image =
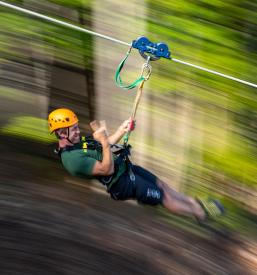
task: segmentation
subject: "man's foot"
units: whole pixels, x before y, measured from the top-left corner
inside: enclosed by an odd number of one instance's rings
[[[197,199],[197,201],[205,212],[205,217],[202,219],[197,219],[199,223],[204,223],[210,220],[214,220],[219,217],[223,215],[225,212],[225,210],[222,204],[217,200],[212,199],[204,200]]]

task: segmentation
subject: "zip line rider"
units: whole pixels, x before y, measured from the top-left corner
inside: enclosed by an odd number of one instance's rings
[[[122,200],[133,199],[138,201],[138,203],[150,205],[161,205],[173,214],[195,217],[199,222],[204,222],[210,218],[215,218],[224,213],[224,209],[218,200],[211,200],[205,201],[186,196],[172,189],[169,185],[147,170],[131,163],[128,157],[129,153],[129,146],[123,148],[117,144],[124,135],[133,129],[130,128],[131,120],[126,120],[122,123],[114,134],[108,136],[105,121],[100,122],[94,121],[90,123],[93,133],[91,137],[80,137],[79,121],[75,113],[69,109],[61,108],[53,111],[49,114],[48,120],[50,132],[55,134],[59,142],[58,153],[65,168],[71,175],[81,177],[87,179],[96,179],[106,186],[107,190],[113,200]],[[117,152],[112,152],[114,148]]]

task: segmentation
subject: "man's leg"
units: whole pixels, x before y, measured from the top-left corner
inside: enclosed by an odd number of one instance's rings
[[[163,200],[162,202],[164,207],[172,213],[178,215],[193,216],[200,220],[204,219],[206,215],[204,210],[196,200],[192,198],[179,193],[170,187],[165,183],[159,179],[157,179],[157,184],[163,191]]]
[[[208,217],[214,218],[224,213],[223,206],[219,202],[215,200],[211,200],[206,202],[202,201],[201,202],[191,197],[189,197],[178,192],[171,188],[169,185],[162,181],[153,174],[147,170],[139,166],[133,166],[133,170],[136,176],[135,186],[137,191],[136,196],[139,202],[153,205],[161,203],[168,210],[172,213],[179,215],[192,216],[198,219],[198,221],[204,221]]]
[[[200,220],[205,219],[205,212],[198,202],[194,199],[177,192],[170,187],[165,183],[159,179],[153,174],[149,171],[139,166],[134,165],[133,170],[136,175],[136,179],[137,189],[144,201],[142,201],[138,195],[138,199],[145,203],[150,203],[154,202],[154,199],[150,198],[145,195],[149,190],[155,186],[162,190],[163,196],[162,201],[162,205],[172,213],[175,214],[180,215],[193,216]]]

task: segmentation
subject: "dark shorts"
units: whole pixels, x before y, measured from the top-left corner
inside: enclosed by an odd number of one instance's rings
[[[153,205],[161,204],[163,199],[163,191],[158,187],[156,183],[158,178],[150,172],[143,168],[139,166],[133,165],[132,168],[136,180],[132,181],[128,172],[125,172],[114,185],[110,190],[110,194],[113,199],[118,200],[136,199],[140,203],[146,204]]]

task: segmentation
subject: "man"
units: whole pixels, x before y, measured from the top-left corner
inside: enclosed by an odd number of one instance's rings
[[[203,201],[197,200],[179,193],[174,190],[167,184],[145,169],[136,165],[132,165],[128,158],[128,148],[123,149],[118,146],[118,151],[116,154],[112,152],[113,147],[124,135],[130,131],[131,120],[125,120],[113,135],[108,135],[105,123],[91,122],[90,125],[93,131],[93,137],[89,137],[85,138],[80,136],[80,131],[76,114],[68,109],[62,108],[57,109],[50,113],[48,119],[50,132],[55,134],[59,141],[59,147],[58,151],[61,157],[62,163],[69,173],[75,176],[83,177],[89,179],[97,179],[106,186],[108,192],[114,200],[119,200],[136,199],[139,203],[151,205],[156,205],[160,204],[173,214],[182,215],[193,216],[200,222],[204,221],[208,218],[216,217],[223,214],[224,210],[222,206],[217,200]]]

